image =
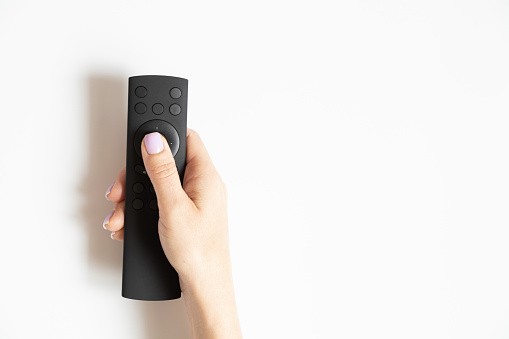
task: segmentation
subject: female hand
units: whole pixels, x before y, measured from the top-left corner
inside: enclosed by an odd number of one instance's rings
[[[197,133],[188,128],[187,139],[186,168],[182,186],[168,142],[157,132],[146,135],[142,143],[142,155],[147,172],[156,192],[159,211],[159,220],[158,227],[160,240],[166,256],[179,275],[181,285],[194,335],[200,338],[206,338],[216,335],[226,338],[241,338],[234,297],[229,246],[226,195],[226,188],[215,168],[201,139]],[[123,240],[124,228],[125,168],[117,176],[116,182],[106,191],[106,199],[116,203],[115,209],[105,219],[103,227],[111,232],[112,239]]]

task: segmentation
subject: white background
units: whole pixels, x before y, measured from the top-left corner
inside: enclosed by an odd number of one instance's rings
[[[122,245],[111,240],[100,224],[113,206],[102,195],[125,161],[126,100],[127,79],[130,75],[163,74],[189,78],[189,126],[200,132],[229,190],[230,227],[235,286],[244,338],[509,338],[509,4],[505,1],[253,1],[8,1],[0,1],[1,176],[0,299],[0,338],[190,338],[183,301],[139,302],[120,297]]]

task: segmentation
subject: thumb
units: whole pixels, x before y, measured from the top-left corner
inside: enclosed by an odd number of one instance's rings
[[[184,194],[179,177],[175,162],[170,148],[166,140],[161,134],[156,132],[145,135],[143,140],[141,149],[143,159],[147,173],[154,187],[157,197],[159,206],[173,206],[176,201]]]

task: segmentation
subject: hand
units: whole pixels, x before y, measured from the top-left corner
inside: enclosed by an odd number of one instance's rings
[[[226,189],[209,156],[202,141],[196,132],[189,130],[187,137],[187,164],[182,188],[174,160],[167,142],[159,133],[152,133],[144,137],[142,145],[142,154],[146,169],[156,192],[160,217],[158,226],[161,243],[167,258],[179,274],[181,280],[186,281],[204,274],[209,274],[208,269],[230,266],[226,201]],[[123,240],[124,229],[125,191],[125,167],[117,176],[115,183],[107,192],[106,199],[117,203],[113,212],[105,221],[104,227],[112,232],[112,239]]]
[[[187,140],[186,168],[182,186],[170,148],[166,140],[158,133],[152,133],[145,136],[141,148],[145,167],[156,192],[160,216],[158,226],[160,240],[167,258],[178,273],[194,333],[201,338],[207,338],[211,333],[224,334],[224,338],[240,338],[240,332],[236,312],[231,271],[226,201],[226,188],[215,168],[201,139],[196,132],[188,129]],[[125,169],[119,173],[115,182],[106,192],[107,199],[117,203],[113,212],[108,215],[103,226],[112,232],[112,239],[123,240],[124,227]]]

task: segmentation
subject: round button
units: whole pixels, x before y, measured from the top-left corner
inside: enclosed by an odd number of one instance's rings
[[[142,86],[140,86],[135,89],[135,94],[137,97],[142,98],[146,96],[147,94],[148,93],[146,88]]]
[[[132,204],[133,208],[136,210],[138,210],[142,208],[143,206],[143,201],[140,199],[135,199]]]
[[[134,107],[136,113],[141,114],[145,113],[147,109],[146,105],[145,104],[140,102],[141,103],[137,103]]]
[[[136,152],[139,157],[141,157],[141,144],[143,139],[145,135],[154,132],[158,132],[162,134],[166,139],[172,151],[172,155],[175,156],[179,149],[180,142],[179,141],[179,136],[177,130],[169,123],[165,121],[156,119],[148,121],[140,126],[136,132],[134,136],[134,147]]]
[[[170,95],[173,99],[177,99],[181,97],[181,93],[182,94],[180,89],[176,87],[175,87],[170,90]]]
[[[143,192],[144,187],[142,183],[135,183],[133,186],[133,191],[138,194]]]
[[[155,114],[159,115],[163,113],[164,109],[163,105],[159,103],[157,103],[152,106],[152,112]]]
[[[180,114],[181,110],[181,107],[177,104],[172,104],[169,109],[171,114],[173,115],[177,115]]]
[[[153,210],[158,210],[158,208],[157,201],[155,200],[151,200],[149,204],[149,207]]]

